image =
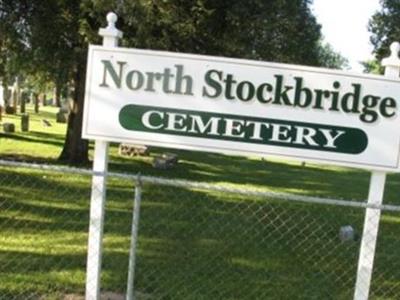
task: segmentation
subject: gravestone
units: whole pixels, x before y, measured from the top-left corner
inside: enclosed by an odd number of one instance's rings
[[[170,169],[176,166],[178,162],[178,157],[176,154],[170,153],[166,153],[161,156],[155,157],[153,160],[153,167],[156,169],[165,170]]]
[[[15,110],[13,106],[7,105],[5,109],[5,113],[8,114],[15,114]]]
[[[342,242],[355,241],[356,236],[353,227],[349,225],[347,225],[341,227],[339,233],[339,238]]]
[[[15,131],[15,125],[12,123],[3,123],[3,131],[6,133],[14,133]]]
[[[21,114],[24,114],[26,111],[26,103],[30,102],[29,101],[29,97],[27,92],[26,91],[22,91],[21,94],[20,100],[21,98],[20,106],[20,110]]]
[[[26,114],[21,115],[21,130],[22,132],[26,132],[29,131],[29,114],[26,113]]]
[[[63,111],[61,108],[60,109],[56,115],[56,122],[59,123],[66,123],[68,119],[68,112]]]
[[[178,162],[178,155],[173,153],[164,153],[163,155],[162,153],[162,158],[163,158],[171,163],[171,164],[176,165]]]

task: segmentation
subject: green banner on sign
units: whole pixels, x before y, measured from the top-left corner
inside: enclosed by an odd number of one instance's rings
[[[368,144],[368,138],[364,131],[356,128],[319,124],[272,119],[199,111],[185,110],[129,104],[123,107],[119,114],[119,121],[122,127],[127,130],[139,132],[150,132],[162,134],[228,141],[286,147],[351,154],[358,154],[363,152]]]

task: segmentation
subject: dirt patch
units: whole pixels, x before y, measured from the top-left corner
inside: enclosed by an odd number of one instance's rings
[[[118,293],[112,292],[102,292],[100,298],[100,300],[125,300],[125,294]],[[66,294],[62,300],[85,300],[85,296],[84,295],[72,294]],[[150,295],[138,292],[136,292],[135,295],[135,299],[140,300],[147,300],[151,299]]]
[[[117,293],[111,292],[102,292],[100,298],[102,300],[125,300],[125,296],[126,295]],[[64,296],[63,300],[85,300],[85,296],[84,295],[68,294]]]

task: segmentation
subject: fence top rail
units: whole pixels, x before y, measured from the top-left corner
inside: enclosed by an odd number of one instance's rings
[[[74,174],[90,176],[106,176],[126,179],[138,182],[154,184],[175,187],[182,187],[192,189],[200,189],[218,192],[234,193],[240,195],[268,198],[297,202],[320,204],[352,207],[359,208],[370,208],[388,211],[396,211],[400,212],[400,206],[394,205],[375,205],[353,200],[336,199],[320,197],[315,197],[281,192],[267,191],[260,191],[241,187],[225,186],[200,182],[191,181],[182,179],[170,179],[159,177],[116,172],[110,172],[105,173],[93,171],[89,169],[54,165],[50,165],[26,162],[21,162],[5,160],[0,160],[0,166],[7,167],[14,167],[25,168],[69,174]]]

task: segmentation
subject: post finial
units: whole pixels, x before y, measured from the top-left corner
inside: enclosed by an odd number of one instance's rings
[[[394,52],[397,57],[399,50],[400,52],[400,43],[398,42],[393,42],[390,47],[390,48],[392,55]]]
[[[382,60],[382,65],[385,66],[385,75],[389,77],[397,77],[399,76],[400,66],[400,60],[399,55],[400,47],[400,43],[396,42],[393,42],[390,46],[390,56]]]
[[[123,37],[122,36],[122,32],[117,29],[115,25],[118,19],[118,17],[115,13],[111,12],[109,12],[106,17],[108,24],[106,28],[101,28],[99,31],[99,36],[100,34],[103,38],[103,45],[106,46],[116,47],[118,44],[118,40]]]
[[[390,53],[389,57],[383,59],[382,61],[382,65],[385,66],[396,66],[400,67],[400,59],[398,55],[400,50],[400,43],[398,42],[393,42],[390,46]]]
[[[116,21],[117,23],[118,17],[114,12],[109,12],[107,15],[106,19],[107,19],[108,24],[107,29],[116,29],[115,25]]]

